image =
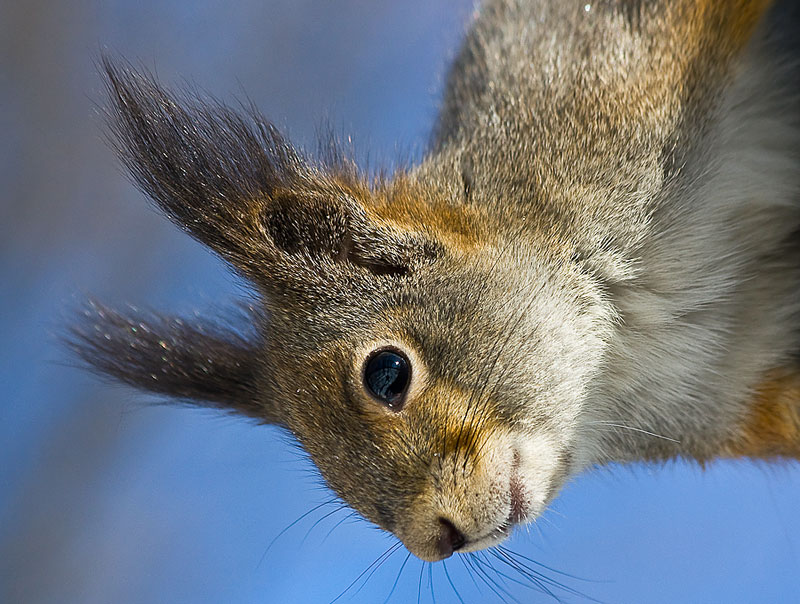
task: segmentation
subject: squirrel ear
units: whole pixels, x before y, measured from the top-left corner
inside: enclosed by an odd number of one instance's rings
[[[102,58],[111,104],[108,114],[112,144],[137,185],[175,223],[222,256],[249,279],[267,287],[272,280],[292,277],[300,264],[339,261],[365,268],[376,274],[398,274],[407,272],[415,258],[431,255],[433,248],[412,235],[396,232],[369,218],[361,199],[370,194],[351,167],[341,164],[327,166],[313,165],[252,107],[240,113],[220,103],[193,97],[181,100],[160,87],[153,77],[126,64],[118,67],[106,57]]]
[[[134,70],[128,63],[117,67],[108,57],[102,57],[111,104],[107,111],[111,143],[136,184],[172,221],[219,254],[247,275],[252,264],[269,251],[262,243],[264,236],[260,218],[264,204],[278,189],[291,190],[295,181],[301,181],[308,169],[300,154],[284,139],[276,129],[253,110],[243,115],[220,103],[192,97],[182,101],[159,86],[151,75]]]
[[[224,324],[166,316],[130,309],[126,312],[118,312],[91,300],[64,338],[66,344],[83,364],[96,373],[147,391],[199,406],[217,408],[252,417],[264,423],[283,425],[276,405],[264,398],[258,390],[266,370],[259,359],[263,343],[254,324],[262,319],[254,308],[243,308],[240,316],[230,316],[235,321]]]

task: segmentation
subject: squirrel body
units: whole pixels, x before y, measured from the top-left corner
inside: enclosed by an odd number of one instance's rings
[[[595,465],[686,457],[705,462],[719,457],[800,458],[800,98],[784,41],[773,32],[784,8],[762,0],[588,3],[490,0],[481,8],[449,74],[430,149],[417,167],[371,182],[334,148],[320,161],[308,160],[255,111],[244,115],[223,105],[171,95],[147,75],[104,61],[110,96],[109,124],[118,153],[138,185],[170,219],[218,254],[254,286],[255,297],[243,331],[153,314],[121,313],[92,302],[70,338],[78,354],[96,371],[146,390],[236,412],[285,427],[298,438],[332,488],[365,517],[393,533],[417,556],[428,561],[497,545],[514,527],[538,517],[568,479]]]

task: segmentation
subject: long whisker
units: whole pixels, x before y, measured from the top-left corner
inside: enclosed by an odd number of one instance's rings
[[[433,564],[428,564],[428,582],[431,590],[432,604],[436,604],[435,590],[434,586],[433,571]]]
[[[486,585],[502,600],[504,600],[502,596],[480,573],[472,554],[467,554],[463,559],[465,560],[465,564],[471,570],[470,574],[475,575]],[[473,580],[477,585],[477,581],[473,578]]]
[[[332,511],[325,514],[313,523],[306,533],[303,538],[300,542],[301,547],[308,538],[314,529],[323,521],[333,515],[339,512],[350,508],[348,505],[343,503],[338,507]]]
[[[505,601],[504,595],[511,599],[519,604],[523,604],[519,600],[510,593],[507,588],[506,588],[495,580],[486,570],[482,565],[487,564],[494,572],[498,572],[491,565],[484,562],[474,554],[471,554],[470,557],[476,571],[484,582],[501,600]]]
[[[396,578],[389,593],[383,603],[384,604],[388,603],[398,584],[403,571],[412,555],[410,551],[405,558],[399,570]]]
[[[369,579],[374,573],[379,568],[403,545],[400,541],[391,546],[378,557],[347,586],[339,595],[330,602],[330,604],[334,604],[336,602],[365,576],[369,573],[359,590],[364,586]]]
[[[270,550],[278,539],[300,522],[312,513],[325,506],[336,502],[337,498],[334,497],[315,506],[303,514],[280,531],[270,542],[261,557],[256,568],[260,567]]]
[[[551,572],[558,574],[571,579],[587,582],[598,583],[603,582],[598,580],[589,579],[565,572],[544,564],[522,554],[501,545],[494,548],[499,551],[518,560],[522,560]]]
[[[482,594],[482,592],[474,576],[474,573],[471,568],[467,563],[470,559],[468,555],[460,555],[459,559],[467,571],[470,578],[478,591],[478,592]]]
[[[457,437],[455,447],[456,452],[460,450],[461,441],[468,416],[473,416],[478,406],[483,393],[483,390],[472,391],[472,394],[467,402],[467,408],[462,418]],[[488,353],[495,358],[491,364],[484,365],[484,370],[479,377],[479,383],[485,384],[492,373],[503,348],[499,346],[499,339],[493,343],[493,347]],[[504,247],[499,252],[493,261],[490,274],[494,274],[494,270],[506,251]],[[488,280],[484,280],[481,284],[483,289],[482,294],[489,289],[489,285]],[[456,465],[454,462],[453,467],[454,480],[456,477]],[[464,455],[464,467],[466,467],[467,455]]]
[[[497,354],[492,362],[490,371],[484,383],[479,391],[479,396],[484,397],[487,391],[494,395],[500,387],[508,373],[517,367],[523,360],[517,357],[513,365],[508,365],[500,372],[495,377],[490,386],[490,382],[488,378],[495,373],[495,368],[502,352],[505,350],[519,326],[525,318],[536,300],[535,296],[532,296],[525,306],[519,309],[518,313],[510,316],[505,327],[506,336],[501,347],[499,345]],[[484,439],[480,446],[475,454],[476,462],[473,467],[477,467],[477,463],[489,439]],[[490,410],[488,405],[484,404],[483,414],[481,420],[488,415]]]
[[[595,421],[587,423],[590,425],[598,425],[629,430],[632,431],[668,441],[678,444],[680,444],[680,440],[656,433],[640,428],[629,426],[623,424],[606,421]]]
[[[494,383],[489,380],[495,374],[495,370],[501,356],[534,301],[533,297],[526,306],[520,309],[518,313],[510,315],[504,329],[498,332],[506,334],[502,341],[498,338],[494,343],[492,353],[493,357],[491,362],[487,365],[486,373],[481,376],[481,385],[473,395],[470,402],[471,407],[477,409],[481,400],[484,404],[478,423],[479,425],[489,414],[491,410],[484,397],[489,388],[496,389],[501,376],[495,377]],[[472,430],[472,440],[467,443],[467,449],[473,445],[474,440],[478,434],[478,430]],[[467,456],[465,455],[462,471],[466,471]]]
[[[511,576],[491,566],[492,570],[499,576],[507,579],[512,582],[527,588],[535,587],[560,603],[561,601],[556,594],[552,592],[538,576],[532,576],[522,570],[502,557],[498,552],[490,551],[490,553],[500,561],[510,567],[528,580],[526,582]]]
[[[522,560],[546,569],[551,572],[556,573],[577,580],[590,581],[550,567],[503,547],[498,547],[489,552],[499,560],[519,573],[535,586],[555,599],[560,600],[547,586],[553,587],[573,595],[596,602],[602,602],[587,594],[556,580],[533,568]]]
[[[517,583],[526,587],[535,587],[555,600],[560,602],[560,598],[546,585],[551,585],[572,593],[577,593],[558,582],[551,579],[543,574],[515,561],[507,555],[498,551],[493,551],[490,553],[501,562],[514,570],[526,579],[528,583],[509,577],[509,579]]]
[[[442,564],[445,575],[448,581],[456,596],[461,604],[465,604],[465,603],[460,594],[456,588],[454,583],[451,578],[447,568],[446,561],[442,560]]]
[[[339,520],[326,534],[320,543],[325,543],[332,533],[340,526],[345,522],[353,518],[360,519],[360,515],[356,511],[351,511],[351,512]]]
[[[418,585],[418,591],[417,604],[420,604],[421,600],[422,584],[423,573],[425,568],[425,562],[421,560],[421,565],[419,578]]]

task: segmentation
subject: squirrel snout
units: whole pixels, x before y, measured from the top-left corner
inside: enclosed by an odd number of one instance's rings
[[[424,561],[433,562],[451,557],[454,553],[472,551],[496,545],[509,536],[515,523],[508,511],[512,504],[506,501],[508,495],[499,495],[505,488],[498,485],[475,485],[471,493],[461,493],[449,501],[447,496],[440,492],[423,498],[409,510],[409,517],[397,527],[395,533],[412,553]]]
[[[486,436],[481,457],[456,453],[443,460],[441,468],[435,463],[436,474],[404,511],[394,529],[396,535],[414,555],[426,561],[433,562],[448,558],[455,553],[473,551],[497,545],[509,536],[514,525],[525,521],[529,507],[528,496],[521,485],[523,481],[519,474],[519,458],[509,437]]]

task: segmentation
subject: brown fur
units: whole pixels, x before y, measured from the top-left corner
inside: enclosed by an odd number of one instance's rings
[[[766,459],[785,458],[800,459],[800,369],[793,367],[772,371],[757,388],[752,401],[749,412],[740,428],[740,432],[733,437],[730,442],[724,444],[720,452],[721,457],[746,457]]]
[[[800,347],[800,119],[785,51],[769,36],[770,3],[762,0],[605,0],[588,4],[553,0],[487,0],[451,70],[430,149],[417,167],[371,183],[333,148],[325,160],[310,160],[253,109],[243,114],[221,104],[170,94],[147,74],[106,61],[112,142],[137,183],[167,217],[225,259],[254,286],[254,308],[241,328],[208,329],[169,318],[116,313],[94,304],[73,332],[73,347],[94,370],[148,390],[236,411],[286,428],[301,442],[330,486],[364,516],[397,535],[414,554],[429,561],[498,544],[517,525],[537,517],[569,478],[597,464],[688,457],[703,461],[719,457],[800,457],[800,378],[793,360]],[[411,371],[400,401],[381,400],[365,378],[370,359],[387,349],[402,356]]]

